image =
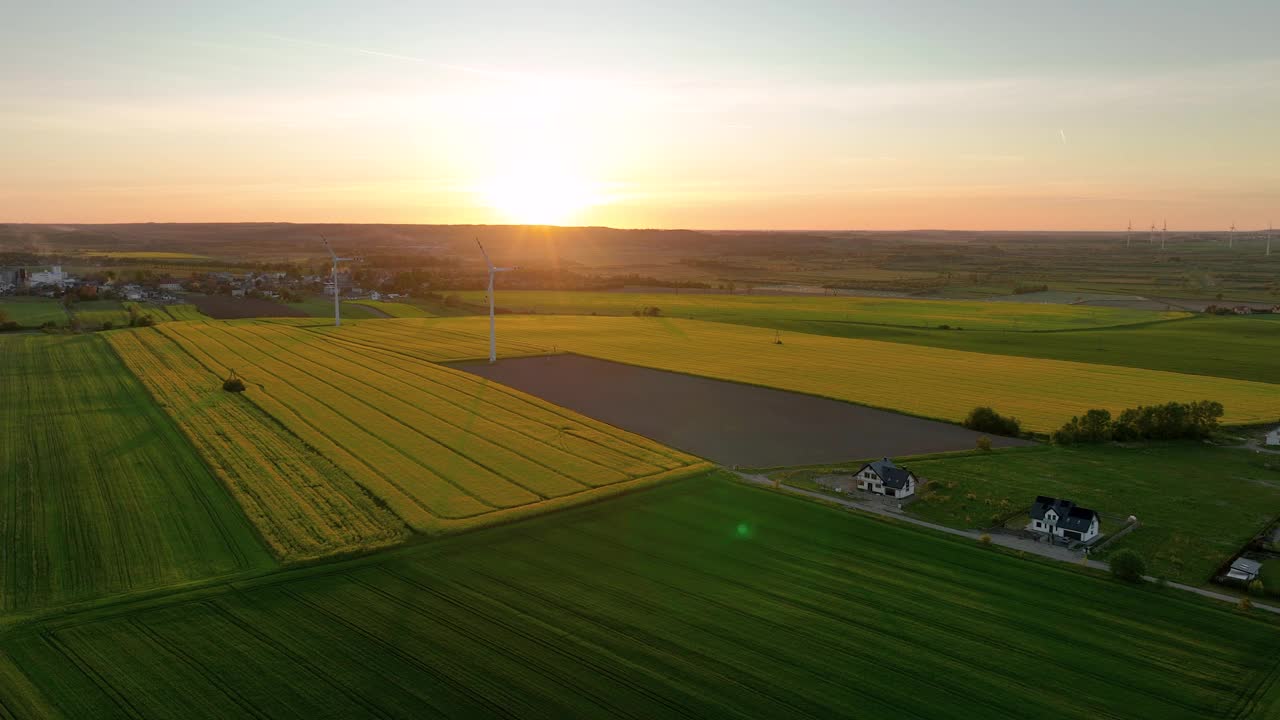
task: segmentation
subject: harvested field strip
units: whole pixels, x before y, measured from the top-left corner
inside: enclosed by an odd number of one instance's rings
[[[222,378],[207,370],[175,342],[152,328],[109,335],[110,344],[169,414],[238,501],[278,559],[301,560],[339,552],[363,550],[399,542],[408,536],[404,523],[380,505],[347,474],[305,444],[250,401],[221,390]]]
[[[41,697],[67,716],[341,716],[418,717],[429,711],[472,717],[692,717],[1023,718],[1029,705],[1066,720],[1264,718],[1277,702],[1275,618],[1242,613],[1159,588],[1130,586],[1055,565],[1021,560],[974,545],[753,488],[705,478],[414,549],[411,553],[281,581],[258,583],[181,604],[121,608],[111,616],[62,621],[9,634],[0,646],[27,675],[28,696]]]
[[[609,360],[813,394],[945,420],[959,421],[976,405],[989,405],[1023,420],[1024,428],[1048,433],[1089,408],[1105,408],[1116,414],[1127,407],[1211,398],[1224,404],[1226,424],[1273,422],[1280,411],[1280,385],[1123,367],[1010,356],[992,355],[903,344],[792,333],[783,336],[783,345],[774,344],[772,331],[744,326],[660,318],[520,316],[503,318],[500,335],[533,346],[559,349]],[[437,330],[473,332],[479,342],[488,336],[484,318],[459,318],[389,320],[377,327],[402,325],[414,329],[396,349],[430,360],[442,359],[432,340]],[[367,334],[364,323],[351,334],[359,339]]]
[[[4,489],[0,537],[6,550],[0,568],[0,611],[20,611],[270,566],[273,562],[261,546],[243,512],[203,463],[191,444],[157,406],[100,335],[71,337],[26,336],[0,339],[0,485]]]
[[[548,500],[596,497],[597,491],[616,492],[633,483],[645,483],[696,464],[696,459],[461,372],[382,350],[355,352],[328,336],[277,323],[236,325],[172,323],[157,330],[178,342],[219,377],[234,368],[249,386],[245,396],[332,461],[358,483],[383,498],[396,513],[417,529],[440,529],[446,520],[479,517],[497,510],[535,507]]]

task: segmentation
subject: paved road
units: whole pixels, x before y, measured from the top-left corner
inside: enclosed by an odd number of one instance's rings
[[[962,530],[933,523],[909,516],[890,506],[877,503],[846,500],[823,493],[794,487],[783,484],[778,489],[791,494],[813,498],[861,511],[885,516],[952,535],[970,538],[976,542],[983,533],[975,530]],[[1110,570],[1109,563],[1085,558],[1084,554],[1059,546],[1052,546],[1021,538],[996,534],[991,536],[992,543],[1062,562],[1066,562],[1106,571]],[[1194,593],[1201,596],[1235,604],[1239,601],[1239,597],[1174,582],[1167,582],[1169,587]],[[748,483],[775,488],[774,482],[764,475],[733,471],[739,478]],[[1280,614],[1280,607],[1255,602],[1253,607],[1259,610]],[[1157,582],[1157,577],[1143,576],[1147,582]]]

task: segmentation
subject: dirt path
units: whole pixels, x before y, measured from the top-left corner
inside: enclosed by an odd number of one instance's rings
[[[909,516],[890,506],[873,503],[864,503],[838,498],[819,492],[797,488],[783,484],[776,487],[781,491],[796,495],[817,499],[859,511],[891,517],[904,522],[956,536],[965,537],[977,542],[982,533],[974,530],[962,530],[933,523]],[[1020,538],[1001,535],[992,535],[991,540],[993,544],[1025,552],[1061,562],[1065,562],[1110,572],[1109,563],[1088,559],[1081,553],[1058,546],[1051,546]],[[1217,600],[1234,604],[1239,601],[1239,597],[1169,581],[1167,586]],[[774,488],[775,483],[764,475],[740,472],[735,470],[734,474],[747,483]],[[1253,608],[1280,615],[1280,607],[1255,602]],[[1159,582],[1154,576],[1143,576],[1147,582]]]

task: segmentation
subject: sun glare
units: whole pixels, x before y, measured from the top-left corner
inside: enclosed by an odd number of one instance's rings
[[[585,209],[600,202],[598,192],[592,184],[572,175],[536,167],[524,167],[494,178],[483,185],[481,193],[486,205],[498,213],[504,221],[522,224],[566,224],[572,222]]]

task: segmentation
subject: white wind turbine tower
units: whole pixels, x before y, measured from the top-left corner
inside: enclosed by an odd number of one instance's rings
[[[490,341],[489,362],[493,364],[496,360],[496,334],[494,289],[495,273],[506,272],[520,269],[517,267],[495,267],[491,262],[478,237],[476,241],[484,257],[488,271],[488,289],[490,317]]]
[[[1161,234],[1161,250],[1165,250],[1165,245],[1167,234],[1167,220],[1165,220],[1162,227]]]
[[[341,326],[340,309],[340,291],[338,279],[338,263],[344,261],[349,261],[355,258],[349,258],[339,257],[334,251],[325,236],[321,235],[322,240],[332,259],[332,278],[334,298],[334,308],[335,326]]]

